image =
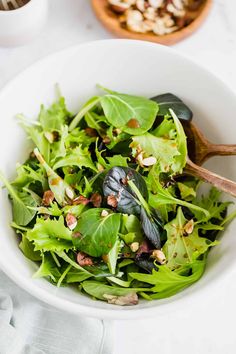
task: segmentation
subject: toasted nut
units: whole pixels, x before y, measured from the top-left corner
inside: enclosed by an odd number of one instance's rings
[[[67,225],[70,230],[74,230],[77,225],[77,220],[75,216],[73,214],[69,213],[66,216],[66,221]]]
[[[109,260],[107,253],[106,255],[102,255],[102,258],[104,263],[108,263],[108,259]]]
[[[106,144],[110,144],[111,143],[111,139],[107,136],[103,138],[103,143]]]
[[[93,265],[93,261],[92,258],[85,253],[83,252],[79,252],[77,255],[77,263],[81,266],[89,266]]]
[[[136,6],[139,11],[144,12],[145,10],[145,1],[143,0],[136,0]]]
[[[115,195],[109,195],[107,198],[107,204],[112,207],[115,208],[116,208],[118,203],[117,199]]]
[[[81,195],[81,196],[78,197],[73,200],[73,204],[77,205],[80,204],[87,205],[90,201],[89,199]]]
[[[165,0],[148,0],[149,3],[152,8],[157,9],[161,7],[163,5],[164,1]]]
[[[131,291],[130,293],[124,296],[117,296],[109,294],[103,294],[103,297],[107,300],[109,304],[122,305],[120,306],[129,305],[134,305],[138,304],[138,297],[136,293]]]
[[[184,232],[188,235],[192,233],[194,228],[194,220],[192,219],[188,221],[184,227]]]
[[[97,163],[97,168],[99,172],[103,172],[104,171],[104,167],[99,163]]]
[[[155,259],[158,263],[163,264],[167,263],[166,262],[166,258],[165,255],[162,250],[154,250],[152,253],[151,257]]]
[[[157,16],[155,9],[152,7],[148,7],[144,13],[143,16],[147,19],[152,21],[156,21],[154,20],[158,17]]]
[[[141,12],[137,10],[132,10],[128,9],[126,13],[126,20],[128,29],[129,29],[132,31],[140,33],[145,33],[146,31],[145,26],[143,22],[143,16]]]
[[[142,164],[147,167],[155,165],[157,163],[157,159],[153,156],[149,156],[151,157],[145,158],[143,159]]]
[[[142,242],[139,247],[137,254],[140,255],[143,253],[149,253],[150,251],[150,247],[147,241],[146,240]]]
[[[101,206],[102,200],[102,196],[98,193],[93,193],[91,197],[90,198],[90,202],[95,206],[93,207],[99,208]]]
[[[167,6],[167,11],[171,13],[176,17],[183,17],[185,14],[185,10],[176,8],[172,3],[169,3]]]
[[[91,137],[97,137],[97,135],[98,135],[96,130],[92,128],[89,127],[85,128],[85,130],[86,135],[87,135]]]
[[[49,205],[53,202],[54,198],[54,193],[50,190],[46,191],[45,190],[42,201],[42,205],[47,206],[51,206]]]
[[[130,4],[127,3],[122,1],[123,0],[108,0],[111,7],[114,12],[119,13],[119,14],[124,12],[128,9],[130,8]]]
[[[50,132],[45,132],[44,135],[46,139],[47,139],[50,144],[52,144],[54,141],[54,134]]]
[[[81,238],[82,236],[83,235],[79,232],[77,231],[73,233],[72,236],[74,238]]]
[[[182,1],[183,0],[172,0],[173,5],[179,10],[183,10],[184,9],[184,5]]]
[[[132,252],[137,252],[139,248],[139,243],[138,242],[134,242],[130,244],[130,248]]]
[[[66,194],[68,198],[72,200],[74,198],[74,194],[73,190],[69,187],[67,187],[66,190]]]
[[[109,214],[110,213],[106,210],[102,210],[101,215],[101,217],[107,217]]]

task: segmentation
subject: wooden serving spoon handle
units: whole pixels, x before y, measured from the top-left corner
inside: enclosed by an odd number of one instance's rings
[[[202,167],[197,165],[194,163],[188,158],[185,170],[186,173],[199,178],[213,185],[218,188],[218,189],[230,194],[235,197],[236,197],[236,182],[234,182],[214,173]]]
[[[211,156],[219,155],[223,156],[230,155],[236,155],[236,144],[211,144],[210,146],[210,150],[208,156],[210,155]]]

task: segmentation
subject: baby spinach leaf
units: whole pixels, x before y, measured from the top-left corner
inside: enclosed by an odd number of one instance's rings
[[[133,181],[136,186],[144,198],[147,198],[148,194],[146,183],[140,174],[134,170],[130,168],[124,167],[114,167],[109,170],[104,180],[103,187],[103,192],[105,197],[111,196],[115,196],[117,200],[117,211],[128,214],[140,215],[140,206],[136,195],[130,187],[127,180]]]
[[[53,169],[57,170],[56,169],[67,166],[76,166],[80,168],[85,167],[89,168],[97,172],[97,170],[94,165],[89,152],[88,148],[84,148],[80,145],[75,148],[68,151],[65,157],[61,158],[54,164]]]
[[[36,223],[33,229],[28,230],[26,236],[29,240],[33,242],[35,247],[35,251],[56,251],[58,252],[71,249],[73,248],[72,237],[72,232],[68,228],[64,226],[64,219],[62,215],[58,220],[56,219],[49,219],[45,220],[42,218],[37,218]]]
[[[177,268],[181,265],[194,262],[199,256],[207,251],[209,247],[214,246],[218,242],[210,242],[207,238],[199,237],[198,232],[198,228],[199,227],[195,226],[191,234],[185,234],[185,226],[188,221],[184,216],[181,208],[179,207],[177,211],[177,215],[176,218],[165,225],[165,229],[167,232],[167,241],[164,246],[163,249],[164,252],[168,261],[167,266],[171,269]]]
[[[118,232],[120,227],[120,214],[111,213],[109,209],[96,208],[92,208],[84,212],[80,217],[75,231],[80,232],[81,237],[73,238],[73,243],[76,248],[90,255],[90,256],[99,257],[109,253],[113,247],[117,239]],[[106,210],[109,214],[103,217],[101,211]]]
[[[10,196],[12,201],[13,215],[13,221],[17,224],[23,226],[24,226],[28,225],[30,221],[35,217],[36,212],[33,208],[37,206],[37,204],[35,200],[31,195],[26,192],[20,192],[12,186],[11,185],[3,175],[4,174],[0,173],[0,178],[6,187]],[[30,208],[27,207],[32,207]]]
[[[171,109],[175,112],[179,119],[188,120],[186,121],[191,121],[192,119],[193,114],[189,107],[179,98],[173,94],[171,93],[168,93],[164,94],[158,95],[152,98],[151,99],[156,102],[159,106],[159,108],[158,115],[163,116],[164,116],[169,113],[169,109]]]
[[[144,133],[150,129],[155,121],[158,110],[158,104],[146,98],[142,97],[128,95],[115,92],[109,90],[109,93],[99,99],[105,115],[109,123],[117,128],[119,128],[123,131],[132,135],[139,135]],[[129,123],[133,121],[132,120],[136,123],[134,127]]]

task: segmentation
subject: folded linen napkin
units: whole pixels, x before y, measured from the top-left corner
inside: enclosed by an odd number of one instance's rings
[[[112,323],[71,314],[58,310],[47,305],[34,298],[16,285],[0,270],[0,354],[112,354]]]

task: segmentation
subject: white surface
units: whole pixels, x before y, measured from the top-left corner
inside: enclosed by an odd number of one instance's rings
[[[33,39],[36,35],[40,33],[45,24],[47,19],[48,9],[48,0],[31,0],[24,6],[18,8],[13,11],[0,11],[0,46],[13,46],[28,43],[29,40]]]
[[[220,287],[213,297],[208,299],[198,306],[194,303],[178,313],[160,316],[156,319],[150,320],[123,322],[116,322],[115,354],[140,354],[144,352],[160,352],[164,354],[180,353],[185,354],[223,354],[234,354],[236,342],[234,331],[234,325],[229,320],[235,317],[235,300],[236,290],[235,281],[236,271],[230,278],[225,280],[224,286]],[[0,49],[0,86],[29,64],[51,52],[84,41],[111,37],[96,20],[90,10],[89,1],[85,0],[50,0],[51,6],[50,21],[42,34],[28,46],[14,49]],[[228,82],[232,87],[236,88],[236,72],[235,68],[236,50],[236,25],[235,20],[236,2],[232,0],[219,0],[215,2],[214,7],[207,21],[198,32],[188,39],[175,46],[176,49],[191,56],[208,67]]]

